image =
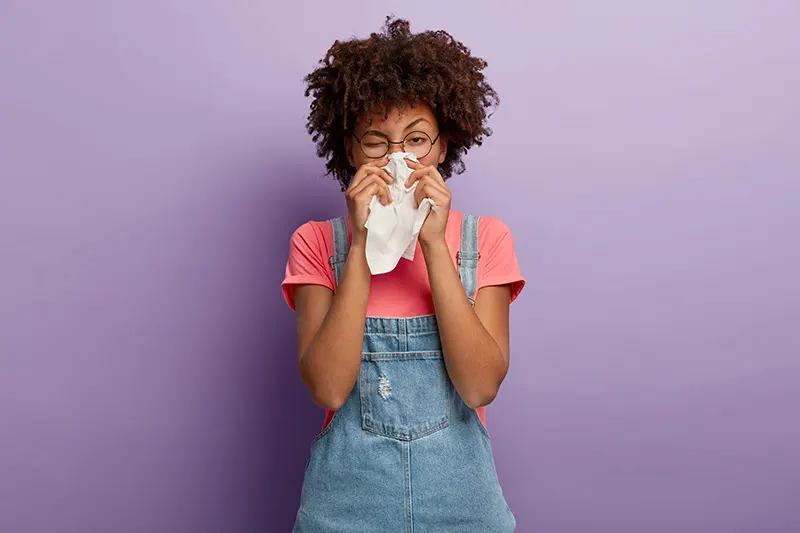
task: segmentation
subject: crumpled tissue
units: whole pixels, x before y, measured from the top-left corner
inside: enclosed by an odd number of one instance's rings
[[[382,205],[378,196],[373,197],[369,206],[370,211],[365,226],[367,228],[366,257],[371,274],[375,275],[390,272],[397,266],[401,257],[413,261],[419,232],[431,209],[438,213],[438,208],[430,197],[423,199],[418,207],[414,207],[414,192],[418,184],[414,183],[410,188],[406,188],[405,184],[413,170],[407,166],[405,158],[418,161],[413,154],[404,152],[390,153],[388,165],[382,168],[394,178],[394,183],[388,185],[392,200],[387,206]]]

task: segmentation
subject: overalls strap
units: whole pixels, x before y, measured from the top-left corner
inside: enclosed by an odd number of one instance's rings
[[[329,258],[330,263],[334,273],[336,286],[338,286],[349,251],[349,240],[345,217],[339,217],[331,221],[333,232],[334,255]]]
[[[478,249],[478,225],[479,217],[468,213],[464,213],[462,222],[461,241],[460,249],[457,255],[458,270],[461,281],[471,305],[474,306],[477,289],[477,269],[480,256]]]
[[[479,217],[465,212],[462,223],[460,248],[457,254],[458,272],[463,286],[471,305],[473,305],[477,289],[477,268],[480,255],[478,251],[478,225]],[[329,260],[335,276],[336,285],[338,286],[349,250],[348,232],[345,217],[339,217],[331,221],[333,232],[334,254]]]

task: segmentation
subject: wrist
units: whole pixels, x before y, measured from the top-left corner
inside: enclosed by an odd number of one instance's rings
[[[366,247],[366,234],[362,234],[360,233],[353,233],[351,238],[350,249],[357,248],[365,251]]]
[[[365,243],[355,241],[350,244],[348,252],[348,261],[355,260],[362,261],[366,262],[366,247]]]
[[[446,242],[444,235],[441,235],[429,240],[424,240],[420,239],[420,246],[424,254],[435,253],[439,251],[446,251],[449,255],[449,249]]]
[[[354,276],[358,279],[362,279],[369,285],[371,277],[368,264],[366,257],[365,246],[355,243],[350,245],[345,265],[345,272],[349,272],[351,276]]]

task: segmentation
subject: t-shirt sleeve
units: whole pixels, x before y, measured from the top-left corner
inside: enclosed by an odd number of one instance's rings
[[[333,274],[328,262],[328,252],[325,240],[324,229],[324,223],[307,222],[298,228],[291,236],[289,246],[289,253],[285,271],[285,277],[281,285],[284,298],[291,309],[295,311],[294,292],[294,286],[308,284],[322,285],[334,291],[334,283]]]
[[[512,233],[506,224],[500,219],[496,217],[480,217],[478,230],[480,259],[478,263],[478,289],[489,286],[511,285],[510,303],[514,301],[523,289],[525,281],[520,271],[514,246]]]

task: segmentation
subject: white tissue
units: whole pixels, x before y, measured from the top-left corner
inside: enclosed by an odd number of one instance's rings
[[[389,164],[383,168],[394,178],[394,183],[389,186],[392,202],[386,206],[382,205],[378,196],[374,196],[369,206],[370,210],[365,226],[367,230],[366,257],[371,274],[375,275],[390,272],[395,268],[401,257],[413,261],[419,232],[432,207],[435,212],[439,210],[430,198],[423,199],[418,208],[414,206],[414,192],[418,183],[413,184],[410,188],[406,188],[405,184],[413,170],[408,167],[405,158],[417,161],[416,157],[410,153],[400,152],[389,155]]]

